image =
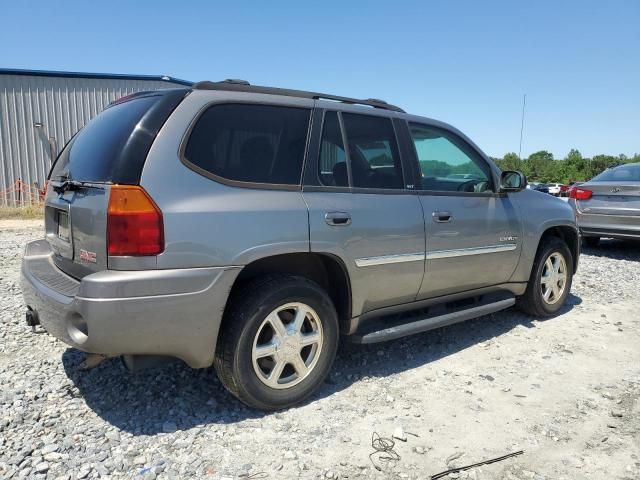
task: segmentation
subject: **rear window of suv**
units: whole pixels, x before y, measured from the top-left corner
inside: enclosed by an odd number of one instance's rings
[[[69,178],[74,180],[100,183],[118,181],[116,170],[123,167],[120,163],[122,152],[136,126],[155,103],[160,99],[160,95],[153,95],[133,99],[108,107],[79,131],[65,147],[54,164],[50,176],[51,180],[57,180]]]
[[[252,183],[288,185],[300,185],[302,168],[311,111],[302,108],[243,104],[223,104],[212,106],[201,115],[193,128],[184,151],[184,159],[201,173],[219,179]]]

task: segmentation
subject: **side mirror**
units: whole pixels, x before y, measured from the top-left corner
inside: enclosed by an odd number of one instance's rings
[[[503,171],[501,175],[500,182],[500,192],[517,192],[522,190],[526,188],[527,184],[527,180],[524,174],[518,171]]]

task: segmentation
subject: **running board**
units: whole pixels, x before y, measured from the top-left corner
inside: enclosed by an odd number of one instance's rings
[[[412,315],[393,316],[380,318],[367,323],[361,331],[357,331],[347,338],[354,343],[367,344],[387,341],[472,319],[508,308],[515,304],[515,298],[512,294],[506,298],[504,294],[499,297],[487,296],[493,298],[480,298],[473,302],[471,306],[457,308],[449,304],[433,306],[426,312],[422,310]]]

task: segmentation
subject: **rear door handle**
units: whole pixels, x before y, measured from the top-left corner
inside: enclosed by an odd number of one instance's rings
[[[345,226],[351,224],[351,217],[349,213],[345,212],[326,212],[325,215],[325,220],[328,225],[337,226]]]
[[[452,212],[442,211],[434,211],[432,214],[433,221],[439,223],[444,223],[449,222],[451,221],[453,217],[451,213]]]

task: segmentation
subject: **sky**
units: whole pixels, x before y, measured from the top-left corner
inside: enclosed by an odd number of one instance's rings
[[[163,74],[194,81],[242,78],[254,84],[309,90],[362,98],[381,98],[412,113],[451,123],[472,138],[488,155],[499,157],[519,149],[523,97],[526,93],[522,157],[544,148],[560,159],[575,147],[584,155],[640,153],[640,0],[484,1],[463,0],[383,1],[268,1],[214,2],[137,1],[81,2],[24,0],[1,3],[0,68],[15,68],[158,75]]]

